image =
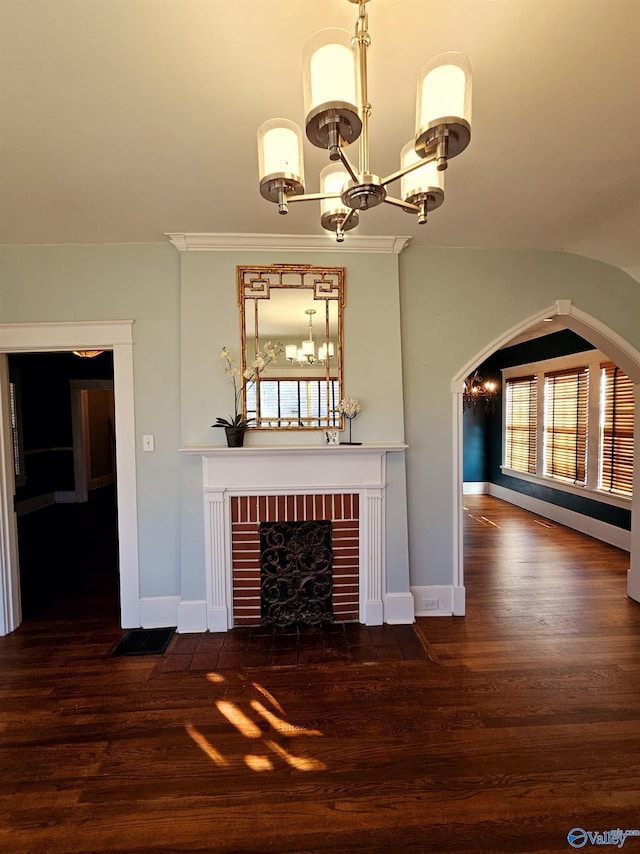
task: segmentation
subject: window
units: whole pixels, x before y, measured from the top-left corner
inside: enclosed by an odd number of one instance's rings
[[[544,472],[546,476],[562,478],[577,483],[585,483],[586,476],[588,411],[588,369],[584,367],[576,369],[545,374],[545,427]]]
[[[516,470],[535,474],[537,457],[537,380],[535,376],[529,376],[506,381],[506,466]]]
[[[633,382],[599,350],[593,349],[541,361],[504,368],[502,372],[504,384],[503,459],[501,468],[505,474],[627,509],[632,498],[635,412],[635,387]]]
[[[247,417],[255,419],[262,425],[267,422],[265,426],[292,427],[338,427],[340,422],[340,415],[337,410],[339,387],[339,380],[313,379],[276,379],[270,380],[260,379],[259,384],[259,420],[256,410],[256,386],[252,385],[247,391]]]
[[[611,363],[605,363],[601,366],[601,408],[599,489],[628,496],[632,495],[634,427],[634,386],[630,379],[616,366]]]

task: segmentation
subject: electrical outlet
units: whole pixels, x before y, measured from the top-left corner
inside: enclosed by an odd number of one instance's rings
[[[431,599],[427,598],[423,598],[421,603],[422,611],[431,610],[437,610],[439,606],[439,599],[437,598]]]

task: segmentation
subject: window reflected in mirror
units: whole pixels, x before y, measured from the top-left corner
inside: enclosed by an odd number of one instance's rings
[[[243,372],[267,344],[279,345],[279,356],[263,370],[256,382],[245,389],[244,411],[254,426],[261,429],[316,430],[329,427],[342,428],[342,418],[337,408],[342,395],[343,346],[343,313],[345,298],[344,268],[316,267],[309,265],[274,265],[267,267],[237,267],[237,276],[241,326],[241,368]]]

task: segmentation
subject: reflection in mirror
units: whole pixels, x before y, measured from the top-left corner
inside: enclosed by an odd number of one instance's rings
[[[255,383],[245,390],[244,412],[259,429],[321,429],[329,427],[342,428],[342,418],[337,407],[342,395],[343,341],[343,312],[345,296],[344,268],[303,265],[274,265],[267,267],[237,267],[237,280],[241,325],[241,368],[243,372],[268,342],[280,345],[281,351],[275,362],[268,365]]]

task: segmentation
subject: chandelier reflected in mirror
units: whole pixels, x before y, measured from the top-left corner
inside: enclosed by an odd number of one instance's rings
[[[308,337],[302,341],[300,348],[295,344],[288,344],[285,348],[285,357],[292,365],[296,363],[302,366],[314,365],[318,362],[324,364],[334,356],[335,352],[334,344],[331,340],[319,344],[317,356],[316,353],[316,346],[313,334],[313,316],[317,313],[315,309],[306,309],[305,313],[308,317]]]
[[[444,202],[444,174],[449,160],[463,151],[469,144],[471,132],[471,62],[460,53],[444,53],[427,62],[418,77],[415,138],[402,147],[400,169],[382,178],[371,172],[369,152],[369,119],[373,110],[368,97],[367,52],[371,42],[368,30],[367,0],[348,0],[360,7],[353,39],[344,29],[327,29],[315,34],[305,47],[303,80],[307,138],[314,146],[328,150],[331,163],[320,172],[320,193],[306,194],[305,187],[301,129],[294,122],[283,118],[269,119],[258,128],[258,147],[260,190],[262,197],[278,205],[279,214],[287,214],[289,202],[320,201],[322,227],[335,234],[338,242],[343,242],[345,232],[358,226],[360,213],[385,202],[416,216],[420,224],[426,223],[428,214]],[[357,141],[358,145],[358,166],[352,164],[344,150]],[[390,196],[387,187],[399,179],[401,199]]]
[[[495,413],[495,407],[498,389],[498,383],[494,380],[484,380],[477,370],[475,373],[467,378],[464,383],[463,400],[463,412],[469,408],[475,416],[479,402],[483,401],[487,412]]]

